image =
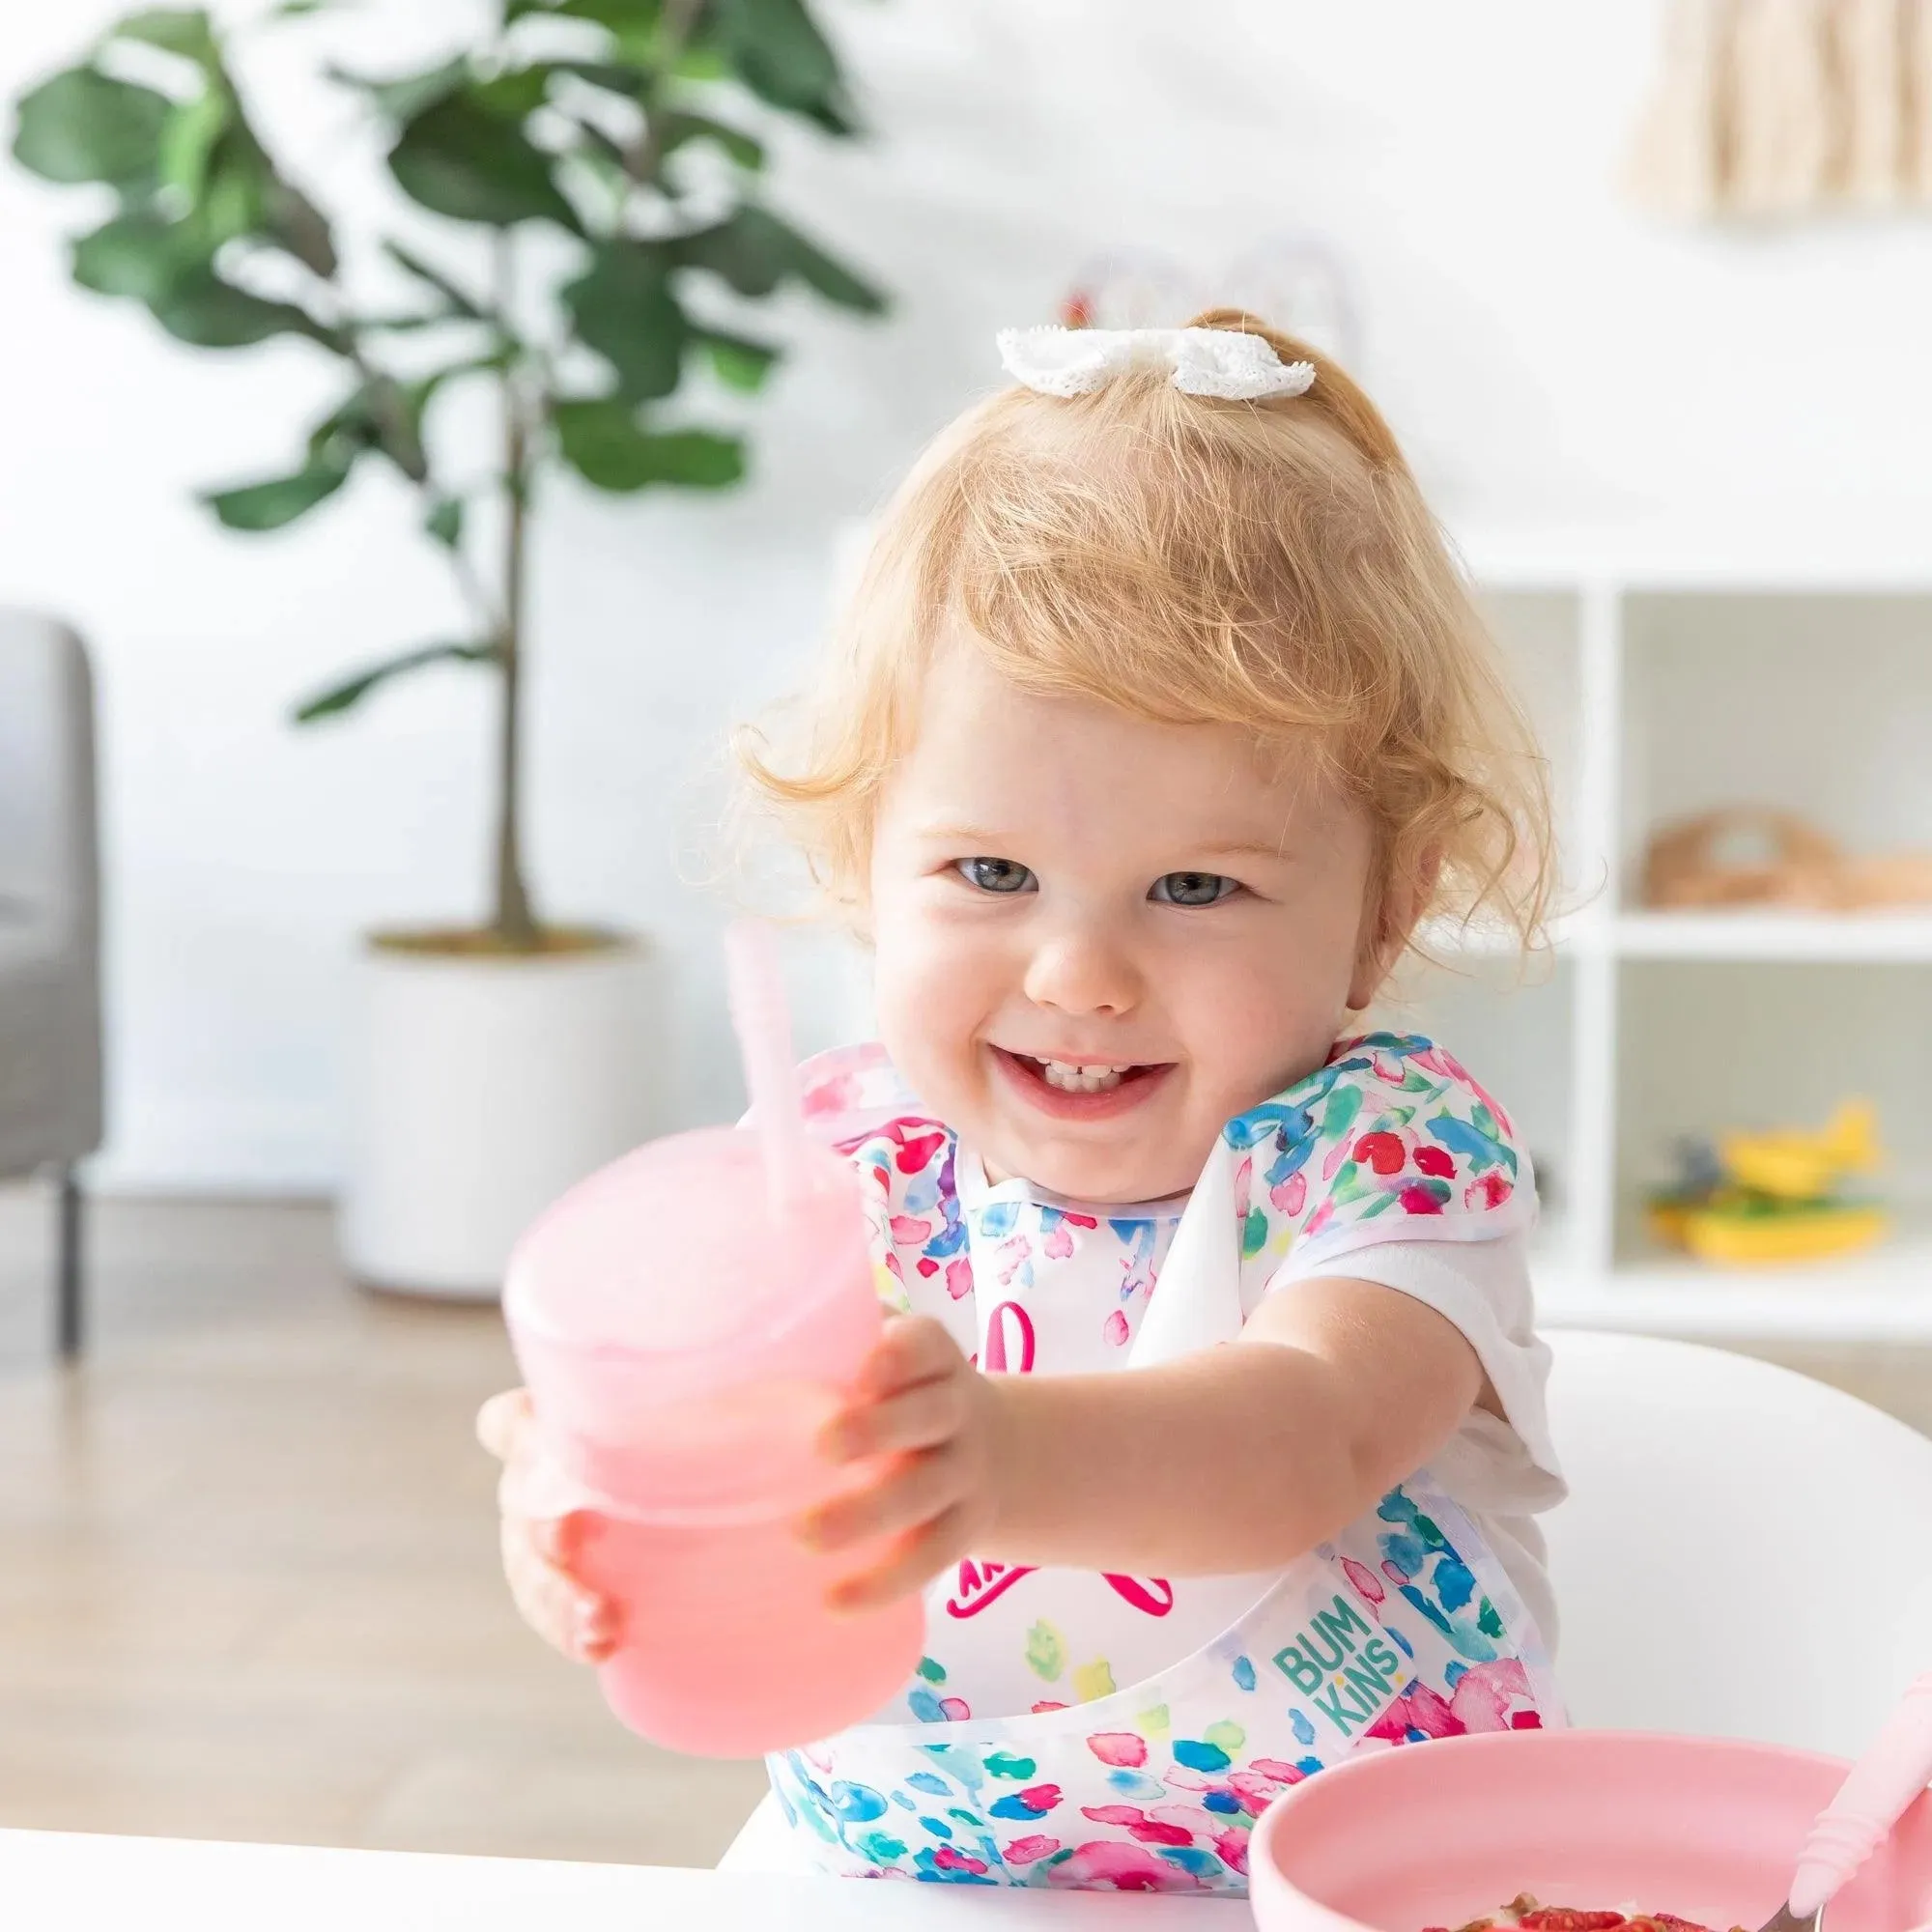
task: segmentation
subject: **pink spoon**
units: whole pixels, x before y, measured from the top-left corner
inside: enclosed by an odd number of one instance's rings
[[[1918,1679],[1814,1825],[1800,1858],[1788,1902],[1761,1932],[1795,1932],[1819,1920],[1828,1903],[1889,1835],[1911,1804],[1932,1783],[1932,1672]]]

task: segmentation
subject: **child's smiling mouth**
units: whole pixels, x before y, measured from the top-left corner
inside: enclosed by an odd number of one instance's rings
[[[992,1044],[989,1049],[1009,1087],[1034,1108],[1060,1119],[1095,1120],[1116,1117],[1146,1102],[1174,1069],[1174,1063],[1142,1064],[1065,1059],[1025,1054]]]

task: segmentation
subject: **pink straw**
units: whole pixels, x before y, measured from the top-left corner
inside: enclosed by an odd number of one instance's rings
[[[725,934],[729,1002],[752,1107],[753,1122],[760,1137],[770,1204],[781,1210],[795,1205],[805,1192],[805,1135],[787,1009],[773,928],[766,922],[746,919],[734,922]]]

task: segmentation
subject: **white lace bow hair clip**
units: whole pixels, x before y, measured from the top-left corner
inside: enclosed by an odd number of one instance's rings
[[[1205,327],[1105,329],[1045,326],[1001,331],[997,339],[1003,365],[1015,381],[1037,392],[1064,398],[1089,393],[1130,368],[1165,366],[1176,387],[1186,393],[1230,400],[1247,400],[1305,394],[1316,379],[1312,361],[1283,362],[1264,337],[1240,331]]]

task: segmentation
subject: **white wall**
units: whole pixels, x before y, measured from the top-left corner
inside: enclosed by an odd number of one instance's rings
[[[1370,302],[1366,372],[1450,512],[1482,519],[1678,511],[1833,525],[1930,509],[1932,251],[1922,227],[1875,219],[1770,236],[1668,233],[1625,210],[1614,179],[1649,63],[1656,10],[1630,0],[1395,0],[1347,8],[1311,0],[850,0],[833,3],[880,134],[869,153],[789,143],[780,196],[901,292],[895,319],[874,330],[801,314],[796,357],[760,416],[758,483],[728,501],[602,501],[559,485],[546,508],[538,557],[534,850],[548,908],[646,924],[663,938],[675,978],[678,1114],[717,1118],[736,1096],[711,949],[724,896],[696,887],[725,723],[794,677],[819,625],[833,530],[876,497],[923,437],[993,374],[993,327],[1046,316],[1078,261],[1129,241],[1179,250],[1207,268],[1285,226],[1321,229],[1352,253]],[[392,695],[342,728],[297,737],[280,722],[287,700],[346,662],[445,630],[454,614],[437,568],[375,478],[287,538],[227,538],[187,498],[191,487],[275,468],[320,389],[315,360],[294,347],[216,359],[166,344],[141,313],[80,297],[64,283],[57,245],[79,208],[10,168],[0,172],[0,597],[71,613],[99,653],[104,710],[114,1079],[109,1181],[130,1186],[321,1186],[334,1171],[339,993],[352,934],[369,922],[472,913],[480,903],[483,690],[455,671]],[[339,112],[291,79],[293,54],[262,66],[297,167],[327,196],[364,161]],[[430,44],[464,0],[371,0],[310,32],[372,69]],[[8,94],[71,52],[107,7],[0,0],[0,85]]]

